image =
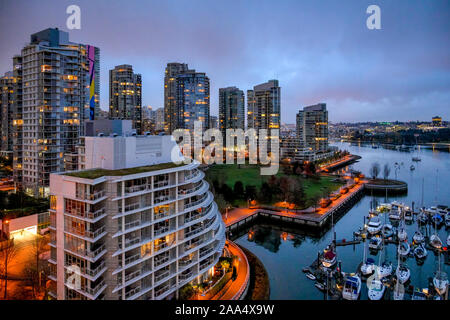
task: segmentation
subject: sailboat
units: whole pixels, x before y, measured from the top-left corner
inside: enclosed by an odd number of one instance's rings
[[[440,260],[440,251],[438,254],[438,270],[435,274],[434,278],[433,279],[433,285],[435,289],[439,295],[443,295],[446,293],[449,283],[448,278],[446,273],[447,272],[441,271]]]
[[[399,283],[402,284],[406,283],[409,280],[411,273],[409,269],[406,265],[400,263],[400,258],[399,256],[398,265],[396,271],[396,276]]]
[[[413,238],[413,242],[416,244],[420,244],[424,242],[425,240],[425,238],[422,233],[418,230],[414,233]]]
[[[401,242],[398,247],[398,252],[399,256],[403,256],[403,257],[407,256],[410,252],[410,245],[406,242]]]
[[[397,238],[398,236],[399,241],[403,241],[407,239],[407,234],[405,226],[405,222],[403,218],[400,222],[400,225],[397,234]]]
[[[426,258],[427,254],[427,251],[423,243],[420,243],[414,250],[414,254],[417,259],[422,259]]]
[[[373,273],[375,269],[375,267],[374,260],[371,258],[367,258],[367,255],[366,242],[364,242],[363,262],[363,263],[360,268],[362,275],[366,275],[365,276]]]
[[[393,296],[394,300],[403,300],[404,294],[404,288],[403,283],[407,281],[403,281],[406,275],[400,269],[400,255],[398,255],[398,260],[397,264],[398,264],[396,271],[396,277],[397,277],[395,289],[393,293]],[[409,279],[409,274],[408,277]]]
[[[417,141],[418,134],[415,134],[416,140],[416,148],[417,152],[416,156],[414,156],[412,157],[412,161],[416,162],[420,162],[421,160],[421,158],[419,156],[419,149]]]
[[[385,261],[378,267],[378,274],[380,278],[382,278],[390,276],[392,274],[393,268],[392,263]],[[383,239],[383,250],[381,254],[380,255],[380,260],[381,258],[382,253],[384,253],[384,237]]]
[[[375,274],[370,277],[369,277],[367,285],[368,289],[368,298],[371,300],[380,300],[383,298],[386,288],[382,281],[382,278],[380,274],[381,267],[377,266],[375,269]],[[379,263],[380,265],[381,257],[381,253],[379,259]]]
[[[430,244],[433,248],[437,249],[441,249],[442,247],[442,242],[438,235],[437,234],[437,228],[435,223],[435,232],[430,238]]]
[[[392,236],[393,234],[393,226],[390,224],[384,224],[382,228],[382,233],[385,238],[388,238]]]

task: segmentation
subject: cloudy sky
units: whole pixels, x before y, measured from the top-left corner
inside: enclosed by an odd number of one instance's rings
[[[30,34],[49,27],[58,27],[66,31],[67,5],[76,4],[81,7],[81,30],[70,30],[70,40],[101,47],[101,108],[108,109],[108,70],[119,64],[130,64],[143,76],[143,104],[155,107],[163,106],[163,83],[164,69],[167,62],[184,62],[198,71],[206,72],[211,81],[211,114],[218,114],[218,88],[228,86],[237,86],[245,91],[258,84],[274,78],[278,79],[282,88],[282,122],[294,123],[296,113],[301,107],[319,102],[327,103],[330,121],[428,120],[436,114],[450,120],[450,2],[446,0],[398,0],[394,1],[366,0],[329,1],[325,0],[227,0],[172,0],[146,1],[130,0],[50,1],[0,0],[0,72],[11,70],[12,58],[29,40]],[[366,26],[366,9],[372,3],[381,7],[381,30],[369,30]]]

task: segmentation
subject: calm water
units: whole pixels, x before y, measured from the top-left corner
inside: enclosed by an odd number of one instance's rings
[[[251,228],[255,235],[250,241],[247,234],[239,238],[236,242],[252,251],[263,263],[268,271],[271,287],[271,299],[324,299],[323,293],[316,289],[313,281],[307,279],[301,270],[312,263],[317,256],[317,252],[322,250],[333,239],[332,230],[328,230],[321,236],[305,235],[302,231],[288,232],[269,225],[258,225]],[[347,143],[337,143],[338,147],[363,157],[360,161],[352,165],[352,169],[359,170],[368,175],[372,163],[379,162],[381,170],[386,162],[391,166],[391,178],[395,178],[395,171],[397,171],[397,178],[408,183],[408,194],[400,197],[388,197],[387,201],[399,200],[409,205],[414,201],[417,207],[421,205],[422,199],[422,181],[424,181],[423,203],[426,207],[438,204],[450,205],[450,153],[423,149],[418,152],[402,152],[383,149],[373,149],[369,146],[354,146]],[[358,230],[362,225],[364,215],[368,215],[368,211],[372,200],[384,203],[386,198],[365,196],[335,224],[337,239],[352,239],[354,231]],[[428,255],[423,265],[419,266],[414,258],[408,258],[405,262],[411,270],[411,284],[420,288],[428,287],[428,278],[432,276],[437,267],[438,257],[429,250]],[[338,260],[342,260],[342,268],[344,272],[355,272],[358,265],[362,260],[364,247],[362,245],[337,247]],[[396,246],[390,243],[385,250],[383,257],[392,262],[395,268],[397,263]],[[408,236],[410,243],[417,226],[415,222],[407,226]],[[416,170],[410,171],[411,159],[418,153],[423,161],[414,163]],[[438,230],[440,238],[445,242],[449,232],[444,226]],[[441,267],[450,275],[450,267],[444,264],[441,256]],[[364,284],[360,299],[367,299],[367,290]],[[400,165],[398,170],[394,170],[395,161]],[[380,253],[371,257],[378,261]],[[435,232],[432,228],[428,232]]]

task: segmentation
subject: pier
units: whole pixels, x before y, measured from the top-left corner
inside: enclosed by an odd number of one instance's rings
[[[296,225],[317,228],[323,228],[333,218],[335,221],[349,210],[356,203],[361,199],[364,194],[364,186],[366,182],[364,181],[353,186],[348,192],[332,202],[328,207],[315,209],[309,208],[305,210],[275,209],[270,209],[262,207],[252,208],[236,208],[223,217],[226,225],[227,233],[250,223],[259,217],[267,218],[274,221],[287,222]]]

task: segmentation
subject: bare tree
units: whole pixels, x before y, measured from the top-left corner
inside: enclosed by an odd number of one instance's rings
[[[370,175],[371,175],[373,179],[376,179],[378,176],[380,172],[380,166],[378,162],[376,162],[372,164],[370,171]]]
[[[5,240],[7,241],[3,241],[0,245],[0,259],[1,273],[4,279],[4,298],[6,301],[7,297],[7,291],[8,271],[8,267],[10,263],[14,258],[17,252],[13,240]]]
[[[385,180],[387,180],[390,174],[391,170],[390,165],[389,167],[388,163],[385,163],[383,170],[384,181]]]
[[[28,271],[29,275],[32,276],[31,278],[33,290],[33,294],[35,299],[40,292],[42,280],[41,277],[42,274],[47,275],[47,270],[46,266],[47,264],[46,260],[41,257],[49,249],[48,246],[49,239],[44,236],[36,236],[32,243],[33,247],[33,251],[35,266]]]

